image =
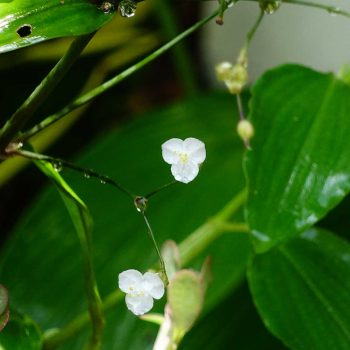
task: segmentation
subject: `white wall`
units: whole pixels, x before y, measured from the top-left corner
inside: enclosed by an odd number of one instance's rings
[[[250,56],[249,73],[251,80],[255,80],[263,72],[267,69],[283,63],[300,63],[322,71],[338,71],[343,64],[350,63],[350,19],[338,15],[334,16],[323,10],[288,4],[283,4],[273,15],[266,15],[251,45]],[[209,77],[214,83],[215,77],[213,71],[215,64],[222,61],[234,61],[237,54],[244,41],[245,34],[255,21],[259,13],[258,3],[246,1],[238,3],[225,13],[225,25],[219,26],[213,22],[207,25],[202,31],[201,49],[203,59],[207,67]],[[350,11],[350,0],[331,0],[325,1],[317,0],[317,2],[327,4]],[[209,15],[217,6],[217,1],[208,1],[203,3],[202,16]]]

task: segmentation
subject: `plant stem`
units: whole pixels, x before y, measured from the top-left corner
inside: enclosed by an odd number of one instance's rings
[[[173,181],[162,186],[150,192],[146,195],[144,196],[147,200],[148,199],[159,192],[165,189],[170,187],[175,184],[178,183],[175,179],[174,181]]]
[[[161,266],[162,274],[164,278],[165,285],[168,285],[169,283],[168,277],[166,271],[165,264],[162,256],[160,252],[151,227],[148,219],[146,215],[145,211],[143,211],[142,214],[148,230],[148,233],[152,241],[158,255],[160,264]]]
[[[321,9],[333,14],[339,15],[350,18],[350,12],[340,9],[331,5],[327,5],[319,3],[309,1],[301,0],[282,0],[282,3],[287,3],[295,5],[299,5],[309,7]],[[260,1],[264,1],[268,2],[270,0],[238,0],[241,1],[252,1],[256,2]]]
[[[179,245],[180,256],[182,266],[186,265],[224,232],[226,231],[224,223],[245,203],[247,196],[247,190],[243,190],[235,196],[229,203],[212,218],[205,223],[192,233],[183,241]],[[243,227],[245,233],[248,229],[240,224],[236,228],[240,233]]]
[[[187,95],[191,95],[195,94],[198,90],[198,88],[195,74],[193,64],[184,44],[180,43],[179,45],[175,46],[172,51],[173,55],[173,63],[175,66],[178,76]],[[172,1],[166,0],[157,0],[155,7],[155,13],[157,16],[165,35],[166,39],[170,39],[176,35],[177,31],[177,25],[172,6],[177,4]]]
[[[95,33],[81,36],[75,39],[68,50],[65,54],[50,72],[36,88],[23,104],[16,111],[5,124],[0,131],[0,152],[3,152],[7,146],[13,139],[15,135],[19,132],[35,113],[38,108],[45,100],[65,75],[79,56],[80,54],[89,42]]]
[[[84,174],[83,175],[87,178],[92,177],[99,179],[101,183],[109,184],[117,188],[118,190],[127,195],[133,200],[135,199],[135,195],[132,194],[128,189],[123,186],[118,182],[105,175],[103,175],[91,169],[82,167],[73,163],[71,163],[62,159],[49,156],[25,150],[19,149],[8,154],[11,155],[16,155],[24,157],[33,160],[40,160],[48,162],[52,164],[57,171],[60,171],[62,167],[66,167]]]
[[[37,133],[60,119],[75,109],[91,101],[108,90],[116,85],[142,68],[146,65],[154,60],[201,27],[212,19],[217,15],[218,11],[217,9],[214,13],[199,21],[195,24],[158,49],[134,65],[128,68],[124,71],[87,93],[79,97],[71,103],[56,113],[48,117],[32,128],[18,136],[18,141],[26,141]]]
[[[256,22],[254,24],[250,31],[247,33],[246,40],[246,44],[248,47],[255,34],[257,30],[261,23],[264,16],[264,11],[261,11]]]
[[[222,234],[226,232],[247,232],[247,225],[243,223],[226,222],[245,203],[247,195],[247,191],[243,190],[236,195],[231,201],[207,222],[202,225],[179,244],[180,253],[182,265],[186,265],[206,248],[211,243]],[[55,333],[50,333],[44,336],[44,350],[53,350],[75,335],[89,324],[89,317],[87,312],[84,312],[62,329]],[[104,299],[102,305],[102,310],[105,311],[113,307],[122,300],[124,295],[117,289]]]

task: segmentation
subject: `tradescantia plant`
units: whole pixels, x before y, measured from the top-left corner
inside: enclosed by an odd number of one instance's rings
[[[2,115],[0,134],[0,172],[14,159],[29,159],[52,183],[19,220],[10,236],[1,249],[0,262],[0,347],[4,349],[156,349],[284,349],[350,349],[350,244],[338,234],[349,226],[348,216],[341,220],[338,215],[350,190],[350,89],[348,75],[344,70],[337,76],[294,64],[279,66],[264,73],[246,94],[249,65],[249,47],[264,17],[277,11],[283,2],[316,8],[347,17],[350,13],[321,3],[296,0],[276,1],[252,1],[251,6],[259,6],[260,12],[235,60],[219,62],[215,68],[217,76],[227,89],[226,93],[197,94],[164,109],[151,112],[97,141],[74,162],[37,152],[31,141],[62,121],[71,112],[92,101],[172,48],[208,22],[216,20],[219,25],[229,20],[236,1],[220,0],[214,13],[196,23],[142,59],[103,83],[77,97],[57,112],[37,122],[37,111],[67,73],[98,30],[115,16],[136,17],[140,6],[147,3],[130,0],[114,1],[39,1],[13,0],[0,2],[0,51],[4,53],[57,37],[76,36],[66,53],[20,107],[7,119]],[[162,1],[155,4],[167,19],[166,28],[172,27],[171,4]],[[187,79],[186,55],[180,50],[176,54],[180,74]]]

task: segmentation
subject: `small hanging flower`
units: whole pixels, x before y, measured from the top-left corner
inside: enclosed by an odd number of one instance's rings
[[[165,162],[172,165],[171,170],[173,177],[178,181],[186,184],[190,182],[198,175],[199,167],[204,161],[206,157],[206,152],[204,143],[196,138],[188,138],[184,140],[173,138],[162,144],[162,155]]]
[[[153,299],[160,299],[164,294],[164,284],[158,274],[150,272],[146,272],[145,274],[133,269],[129,269],[119,274],[118,281],[119,288],[126,294],[125,300],[128,309],[136,315],[143,315],[152,309],[153,305]]]

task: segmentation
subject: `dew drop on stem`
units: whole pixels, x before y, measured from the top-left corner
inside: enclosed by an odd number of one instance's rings
[[[264,13],[270,15],[274,13],[278,10],[281,5],[282,0],[260,0],[259,3],[259,5],[262,11],[264,11]]]
[[[56,172],[58,172],[62,171],[63,167],[62,163],[59,161],[53,161],[51,162],[53,167]]]

